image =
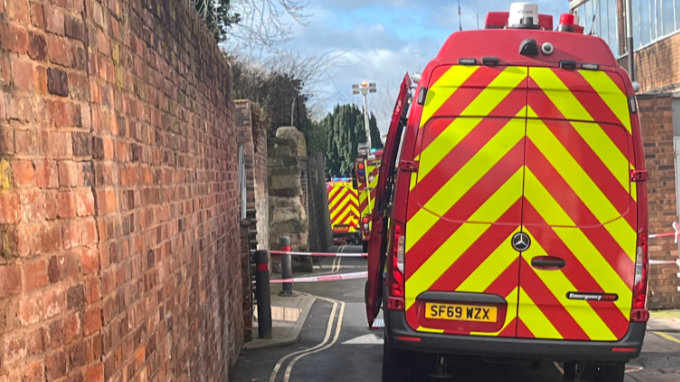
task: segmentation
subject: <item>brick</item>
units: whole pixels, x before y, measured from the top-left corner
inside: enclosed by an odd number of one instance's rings
[[[39,354],[43,354],[46,348],[45,345],[45,329],[41,327],[29,333],[26,337],[27,347],[27,356],[34,356]]]
[[[29,24],[30,12],[28,0],[10,0],[7,5],[7,14],[10,20],[14,20],[24,24]]]
[[[5,54],[0,54],[0,85],[10,85],[11,73],[11,66],[10,59],[9,55]],[[2,32],[4,27],[0,23],[0,32]],[[0,92],[0,96],[4,93]],[[2,43],[0,40],[0,47]]]
[[[39,153],[39,142],[38,137],[35,131],[33,130],[16,129],[14,132],[15,140],[15,148],[17,154],[34,155]]]
[[[73,345],[67,350],[69,362],[68,367],[70,369],[75,369],[87,365],[87,345],[85,341],[81,340]]]
[[[46,213],[46,218],[48,221],[55,220],[57,217],[58,207],[58,203],[57,199],[58,191],[48,191],[45,195],[46,203],[45,201],[46,207],[45,211]]]
[[[46,377],[46,381],[53,381],[57,380],[66,376],[66,372],[67,360],[65,352],[62,350],[58,350],[52,353],[45,356]]]
[[[13,186],[13,175],[11,163],[6,160],[2,159],[0,162],[0,190],[10,190]]]
[[[13,192],[0,192],[0,224],[14,224],[20,222],[20,200],[19,195]]]
[[[42,361],[38,361],[31,364],[26,367],[23,373],[22,382],[45,382],[45,367]]]
[[[44,295],[42,305],[43,311],[43,315],[45,319],[49,319],[58,315],[59,315],[67,309],[66,296],[62,288],[56,287],[47,290]]]
[[[69,92],[72,98],[76,100],[85,101],[90,101],[90,86],[89,79],[86,75],[82,75],[76,72],[71,72],[68,76],[69,88]],[[81,124],[83,124],[83,127],[90,127],[90,125],[85,126],[84,123],[90,123],[89,118],[89,111],[87,116],[81,116]],[[85,105],[81,105],[81,111],[88,106]],[[83,122],[82,119],[86,118],[87,120]]]
[[[76,196],[75,192],[66,191],[60,192],[57,196],[57,200],[59,205],[57,211],[57,216],[60,218],[72,218],[77,216],[76,206]]]
[[[47,57],[47,43],[44,35],[37,33],[33,32],[29,32],[28,39],[29,37],[29,44],[27,50],[29,57],[34,60],[40,61],[44,61]]]
[[[22,285],[21,280],[21,267],[18,265],[5,265],[0,267],[0,299],[10,295],[20,293]]]
[[[65,21],[65,34],[66,36],[84,43],[86,42],[85,27],[81,19],[71,16],[66,14]]]
[[[68,344],[81,336],[82,329],[81,325],[80,316],[78,313],[73,313],[65,317],[63,321],[63,325],[64,343]]]
[[[50,253],[58,251],[63,248],[62,239],[62,228],[60,223],[57,223],[46,226],[41,227],[40,232],[39,238],[40,242],[40,249],[42,253]]]
[[[16,95],[11,95],[9,98],[9,103],[7,104],[6,115],[8,119],[17,120],[23,122],[29,122],[35,120],[34,107],[34,99],[31,97],[24,97]]]
[[[48,284],[47,265],[47,261],[41,259],[39,260],[26,262],[22,265],[23,285],[23,291],[30,291],[44,286]]]
[[[75,187],[82,186],[82,177],[81,166],[79,163],[71,161],[62,161],[58,163],[59,173],[59,182],[62,187]]]
[[[44,18],[44,14],[43,7],[41,3],[31,3],[31,22],[33,26],[39,29],[44,29],[45,25]]]
[[[83,275],[88,275],[95,274],[99,269],[99,260],[95,249],[85,247],[82,249],[81,260],[81,268]]]
[[[90,133],[79,133],[77,132],[72,134],[73,148],[73,152],[75,156],[84,156],[89,157],[91,154]]]
[[[17,252],[20,257],[28,257],[32,255],[36,254],[40,252],[40,236],[34,234],[35,227],[28,225],[19,225],[17,228]],[[1,198],[2,193],[0,193]]]
[[[77,211],[77,215],[81,217],[93,215],[94,213],[94,198],[91,190],[87,189],[83,189],[76,192]]]
[[[87,369],[85,376],[85,380],[89,382],[103,382],[105,381],[104,376],[104,366],[101,362],[97,364],[92,366]]]
[[[0,22],[0,46],[11,52],[22,54],[26,53],[28,45],[28,34],[25,28],[14,25],[8,25]]]
[[[14,59],[11,64],[12,76],[14,86],[20,90],[31,91],[34,87],[34,83],[33,66],[31,62],[22,60]]]
[[[25,160],[13,160],[12,163],[12,172],[15,186],[20,188],[29,187],[35,185],[35,170],[31,161]]]
[[[65,33],[64,19],[64,15],[63,11],[48,4],[44,4],[44,17],[47,31],[63,36]]]
[[[25,339],[20,335],[10,337],[5,337],[4,339],[0,339],[0,354],[4,355],[3,363],[6,365],[12,364],[12,363],[20,360],[26,357],[27,350],[26,349],[26,343]]]
[[[42,191],[33,189],[21,192],[20,194],[22,217],[22,221],[27,222],[38,222],[46,220],[46,202],[45,195]]]
[[[65,97],[69,96],[68,79],[67,73],[62,70],[55,68],[47,68],[47,88],[49,93],[55,95]]]
[[[58,163],[54,161],[45,160],[34,162],[36,182],[36,185],[41,188],[59,188],[59,176],[57,164]]]
[[[34,73],[34,79],[35,91],[37,94],[44,95],[48,93],[47,84],[47,73],[45,67],[41,66],[36,66]]]
[[[38,322],[43,318],[41,309],[39,305],[41,301],[41,297],[34,295],[23,295],[20,300],[19,307],[19,321],[22,326],[26,326],[34,324]]]
[[[71,134],[70,132],[52,131],[42,131],[40,138],[41,153],[47,154],[51,159],[72,158],[72,147]]]
[[[48,324],[46,331],[46,349],[53,349],[61,347],[63,343],[63,320],[58,319]]]
[[[14,130],[8,127],[0,126],[0,151],[7,154],[11,154],[15,153],[14,138]],[[0,121],[4,116],[4,103],[2,95],[0,92]]]
[[[84,314],[84,335],[88,336],[96,332],[102,328],[101,308],[93,307],[86,310]]]
[[[48,36],[47,41],[47,51],[50,62],[67,68],[71,68],[73,66],[74,62],[73,48],[66,39],[55,36]]]

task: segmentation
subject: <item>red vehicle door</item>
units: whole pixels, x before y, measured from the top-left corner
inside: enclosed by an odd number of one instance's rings
[[[388,205],[393,185],[400,138],[405,127],[405,114],[408,110],[408,102],[410,97],[411,80],[408,72],[401,83],[386,141],[376,189],[374,206],[375,210],[372,215],[372,233],[370,237],[368,255],[368,276],[366,302],[366,310],[369,327],[371,327],[380,309],[382,290],[382,276],[385,263],[385,255],[387,248],[387,238],[385,234],[388,228],[388,217],[386,209]]]

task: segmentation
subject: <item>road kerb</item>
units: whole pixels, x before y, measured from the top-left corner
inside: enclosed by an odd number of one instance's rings
[[[243,350],[249,350],[283,347],[292,345],[297,343],[300,341],[302,329],[309,313],[316,299],[314,296],[305,295],[306,302],[294,326],[289,335],[284,338],[260,339],[259,338],[245,344],[244,343]]]

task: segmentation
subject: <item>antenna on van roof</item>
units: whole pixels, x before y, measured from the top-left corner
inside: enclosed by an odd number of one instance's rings
[[[460,0],[458,0],[458,7],[459,25],[459,30],[462,31],[462,26],[461,13]]]

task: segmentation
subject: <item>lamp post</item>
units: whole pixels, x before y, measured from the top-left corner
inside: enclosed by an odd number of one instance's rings
[[[363,96],[364,110],[364,115],[365,127],[367,138],[367,142],[370,150],[372,147],[370,132],[369,123],[369,117],[367,105],[367,93],[376,93],[377,91],[376,84],[364,81],[360,84],[352,84],[352,93],[355,95],[361,94]]]

